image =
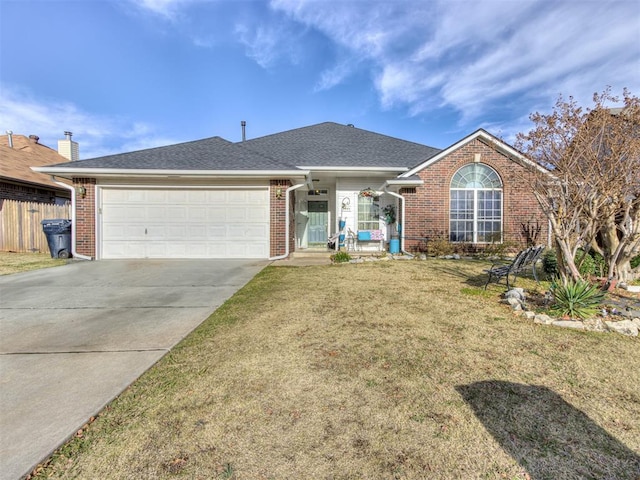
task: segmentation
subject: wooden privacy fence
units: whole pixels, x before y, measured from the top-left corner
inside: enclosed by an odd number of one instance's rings
[[[44,253],[49,252],[47,240],[42,228],[41,221],[47,219],[70,219],[70,205],[59,205],[9,200],[4,200],[1,205],[0,212],[0,251],[25,252],[39,252]]]

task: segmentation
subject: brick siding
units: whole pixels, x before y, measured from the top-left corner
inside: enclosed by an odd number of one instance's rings
[[[85,188],[85,195],[76,195],[76,249],[77,253],[95,258],[96,254],[96,241],[95,206],[96,180],[92,178],[73,178],[73,184],[76,189],[81,186]]]
[[[411,189],[403,189],[400,193],[405,197],[407,221],[402,224],[406,238],[405,249],[410,251],[417,246],[419,241],[410,237],[426,237],[432,239],[449,239],[449,215],[450,183],[453,176],[461,167],[474,162],[476,154],[480,154],[480,163],[490,166],[497,172],[503,183],[503,241],[512,242],[520,247],[526,246],[527,239],[523,231],[523,225],[541,226],[536,243],[546,243],[548,232],[548,223],[530,188],[534,173],[477,139],[474,139],[442,159],[422,170],[418,175],[424,181],[424,185]]]
[[[285,192],[291,185],[290,180],[270,180],[270,256],[272,257],[285,254],[286,250],[285,236],[286,234],[286,197]],[[293,251],[295,243],[294,242],[294,195],[290,194],[289,240],[289,252]],[[279,189],[282,197],[277,198]]]
[[[57,190],[7,182],[0,182],[0,199],[23,201],[42,203],[55,203],[56,197],[70,199],[70,192],[67,190]]]

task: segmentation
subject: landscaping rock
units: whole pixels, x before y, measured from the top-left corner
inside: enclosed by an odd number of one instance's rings
[[[605,324],[601,319],[596,317],[597,318],[593,318],[585,320],[583,322],[586,330],[598,332],[607,332],[608,330]]]
[[[505,293],[504,296],[507,299],[514,298],[524,302],[525,298],[524,289],[522,288],[513,288]]]
[[[551,325],[562,328],[567,328],[584,331],[605,332],[611,331],[630,336],[638,336],[640,329],[640,310],[631,309],[629,303],[619,302],[612,302],[614,307],[603,308],[601,313],[602,317],[595,317],[584,320],[564,320],[551,317],[545,314],[537,314],[532,311],[528,311],[526,304],[526,296],[523,288],[513,288],[502,295],[501,303],[510,305],[515,316],[523,316],[537,324]],[[603,318],[610,320],[626,319],[618,321],[603,321]],[[637,303],[632,306],[636,308]]]
[[[522,302],[519,298],[509,297],[503,300],[504,303],[511,305],[514,309],[517,307],[522,307]]]
[[[579,330],[585,330],[585,326],[583,322],[579,321],[567,320],[556,320],[551,323],[551,325],[559,327],[576,329]]]
[[[549,325],[554,323],[555,320],[551,317],[545,314],[536,314],[534,318],[534,323],[541,324]]]
[[[606,321],[605,323],[609,330],[613,331],[617,333],[634,337],[638,335],[639,330],[637,325],[631,320],[623,320],[618,322]]]

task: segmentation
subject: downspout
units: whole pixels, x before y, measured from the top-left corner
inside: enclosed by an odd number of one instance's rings
[[[403,224],[401,228],[400,235],[400,250],[403,254],[412,257],[415,256],[404,249],[405,241],[406,220],[405,213],[405,200],[403,196],[396,193],[388,190],[388,186],[384,184],[383,191],[388,194],[399,199],[401,207],[401,216]]]
[[[86,260],[93,260],[93,258],[88,256],[82,255],[76,252],[76,191],[74,187],[64,183],[57,180],[54,175],[51,175],[51,180],[58,185],[67,189],[71,191],[71,253],[74,259],[75,258]]]
[[[285,254],[269,258],[270,261],[280,260],[288,257],[290,252],[289,242],[290,224],[289,218],[290,216],[290,192],[297,189],[307,185],[308,182],[297,184],[286,189],[285,194],[285,203],[286,201],[285,210]]]

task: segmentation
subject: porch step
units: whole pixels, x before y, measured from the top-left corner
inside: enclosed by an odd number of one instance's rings
[[[328,257],[336,252],[331,250],[301,250],[303,251],[298,250],[290,254],[292,258],[319,258]]]

